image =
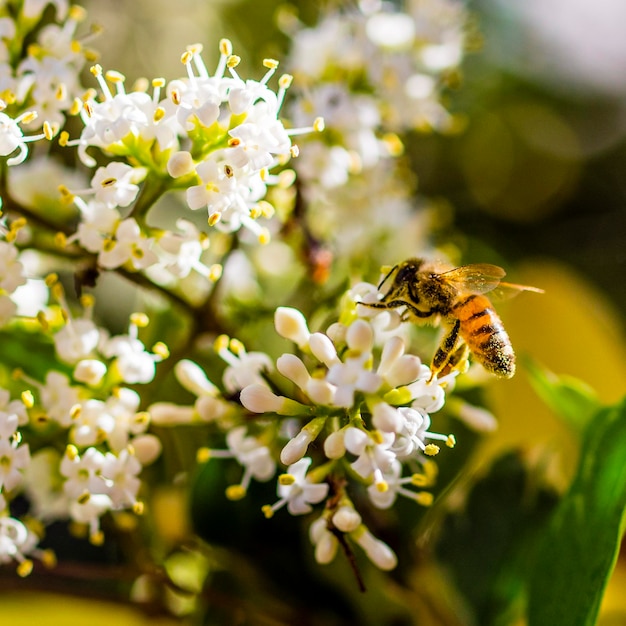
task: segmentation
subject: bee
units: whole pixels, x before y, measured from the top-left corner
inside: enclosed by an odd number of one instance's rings
[[[380,301],[363,305],[374,308],[391,309],[406,307],[402,317],[403,321],[445,323],[448,329],[432,359],[430,381],[438,374],[445,374],[454,369],[461,369],[467,364],[468,352],[490,373],[503,378],[511,378],[515,372],[515,354],[508,335],[497,313],[485,293],[500,296],[514,295],[521,291],[544,292],[539,288],[502,282],[505,272],[502,268],[489,264],[471,264],[455,268],[423,259],[411,258],[393,267],[378,286],[379,291],[387,281],[391,285]]]

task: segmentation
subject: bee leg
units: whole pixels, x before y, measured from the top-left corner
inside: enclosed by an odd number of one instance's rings
[[[464,341],[450,356],[444,367],[442,369],[440,373],[441,375],[445,375],[456,369],[457,370],[462,373],[466,372],[469,366],[469,349],[466,343]]]
[[[450,360],[456,353],[455,349],[456,349],[459,341],[460,321],[456,320],[449,332],[445,335],[433,358],[431,365],[431,375],[428,382],[432,381],[433,378],[446,367]]]

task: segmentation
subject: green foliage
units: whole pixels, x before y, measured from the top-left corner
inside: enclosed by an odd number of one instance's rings
[[[594,391],[583,382],[571,376],[557,375],[542,367],[530,359],[526,359],[526,368],[531,384],[538,395],[549,408],[564,419],[570,425],[581,431],[601,407]]]
[[[556,494],[540,482],[535,474],[528,470],[520,453],[509,452],[495,461],[487,475],[477,482],[468,495],[464,511],[447,517],[442,530],[442,538],[437,549],[440,559],[450,572],[459,589],[472,609],[476,624],[483,626],[510,624],[521,611],[521,599],[524,585],[532,566],[537,541],[556,502]]]
[[[593,625],[596,621],[603,593],[615,563],[624,527],[624,514],[626,504],[626,400],[616,406],[600,410],[588,424],[583,440],[584,444],[576,475],[569,490],[556,510],[538,551],[538,557],[529,577],[528,621],[530,626],[542,626],[552,624]]]

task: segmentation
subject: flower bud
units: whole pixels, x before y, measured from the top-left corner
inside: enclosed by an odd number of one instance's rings
[[[274,321],[276,330],[279,335],[296,343],[300,348],[304,348],[308,344],[310,333],[306,319],[300,311],[294,308],[288,307],[278,307],[275,312]]]

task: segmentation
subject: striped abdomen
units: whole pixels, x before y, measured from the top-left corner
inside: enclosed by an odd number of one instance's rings
[[[452,306],[452,314],[460,323],[460,334],[474,356],[486,370],[498,376],[509,378],[515,374],[515,357],[510,340],[499,317],[486,296],[478,294],[464,295]]]

